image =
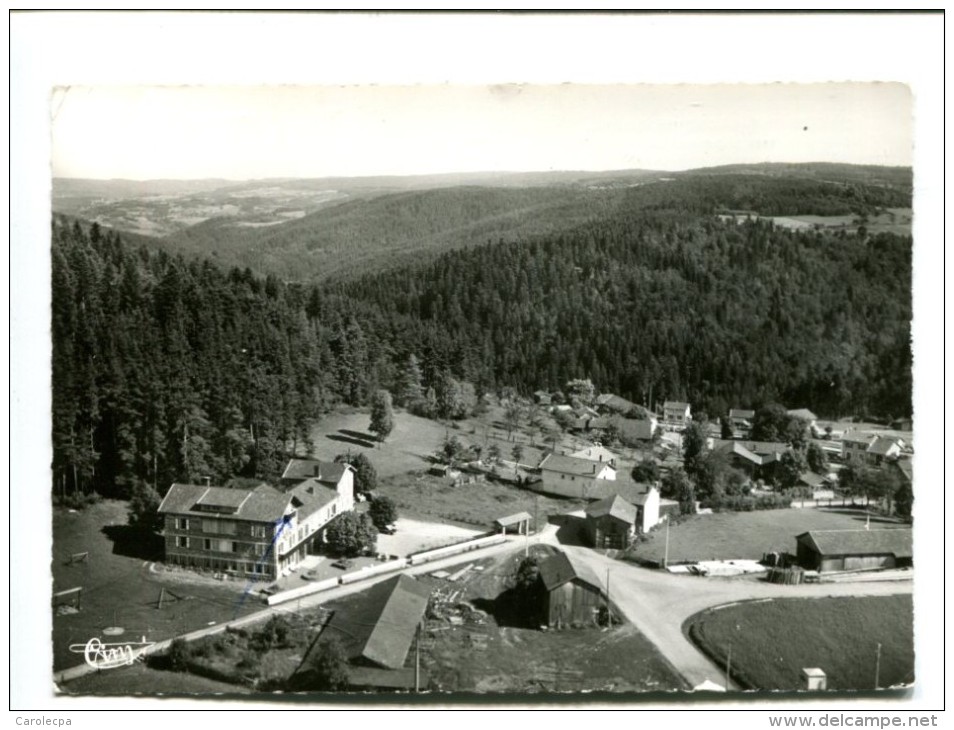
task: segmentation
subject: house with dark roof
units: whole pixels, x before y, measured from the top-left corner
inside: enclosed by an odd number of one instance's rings
[[[623,415],[629,414],[633,409],[637,408],[637,404],[619,396],[612,394],[602,394],[596,398],[595,403],[597,409],[601,412],[617,413]]]
[[[325,470],[312,469],[310,476],[292,480],[283,477],[281,489],[262,484],[252,488],[235,488],[177,483],[172,485],[157,509],[162,518],[166,561],[174,564],[269,580],[274,579],[295,566],[308,554],[316,551],[323,540],[324,528],[335,516],[354,508],[354,468],[346,464],[337,464]]]
[[[586,508],[585,531],[591,545],[597,548],[610,549],[625,549],[629,546],[635,534],[637,511],[636,507],[618,495],[618,493],[589,504]]]
[[[548,558],[540,564],[539,573],[543,589],[543,602],[541,607],[542,621],[548,626],[558,628],[593,625],[597,623],[600,611],[608,609],[606,586],[601,577],[585,564],[573,558],[565,552],[560,552]]]
[[[805,532],[796,537],[798,562],[803,568],[822,572],[864,570],[912,566],[913,559],[911,528],[892,529],[822,530]]]
[[[743,438],[747,438],[750,435],[755,414],[755,410],[733,408],[729,410],[728,419],[733,432]]]
[[[532,486],[535,490],[565,497],[584,498],[589,484],[595,479],[606,479],[611,480],[616,478],[616,467],[608,462],[550,453],[538,464],[542,480]]]

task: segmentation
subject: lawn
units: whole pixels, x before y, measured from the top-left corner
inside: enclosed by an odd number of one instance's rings
[[[149,667],[142,663],[137,663],[131,666],[89,674],[60,686],[60,691],[65,694],[75,695],[126,696],[188,696],[192,698],[199,696],[212,700],[220,699],[224,695],[247,695],[251,690],[240,685],[230,684],[190,674],[158,670]]]
[[[119,501],[102,501],[82,511],[70,511],[58,508],[53,511],[53,592],[82,586],[81,612],[53,616],[54,669],[58,670],[83,663],[83,654],[69,651],[70,644],[84,644],[93,637],[103,638],[103,628],[121,627],[124,636],[159,641],[261,609],[258,599],[242,600],[244,582],[221,582],[185,572],[156,571],[151,561],[161,558],[161,546],[146,544],[127,530],[127,503]],[[70,555],[88,551],[88,560],[70,563]],[[155,608],[163,586],[166,592],[163,610]]]
[[[913,609],[911,596],[884,596],[886,597],[789,599],[743,603],[721,609],[709,610],[690,618],[686,625],[693,640],[720,666],[725,666],[730,644],[732,678],[747,688],[771,690],[805,689],[801,668],[816,667],[827,673],[827,690],[870,690],[875,688],[875,673],[879,642],[881,646],[878,686],[882,688],[914,682]]]
[[[669,563],[678,563],[708,560],[750,559],[759,560],[768,552],[796,552],[795,536],[810,530],[863,529],[865,525],[864,512],[814,509],[782,509],[755,512],[723,513],[693,516],[669,528]],[[649,534],[647,541],[638,542],[626,556],[639,561],[662,562],[666,548],[666,529],[660,528]],[[878,529],[904,526],[872,517],[871,526]]]
[[[428,521],[444,521],[478,527],[487,530],[492,529],[494,519],[523,511],[536,516],[539,527],[546,525],[548,515],[579,509],[584,505],[579,501],[545,496],[512,486],[489,481],[455,487],[447,479],[423,474],[409,474],[381,480],[378,493],[394,498],[401,516]]]
[[[681,678],[648,640],[633,625],[623,624],[608,628],[590,628],[548,631],[498,624],[493,607],[494,599],[509,587],[508,580],[523,557],[522,551],[485,562],[483,572],[471,572],[472,579],[461,586],[462,592],[457,598],[487,612],[485,623],[475,624],[468,620],[458,626],[437,618],[428,619],[422,649],[422,664],[430,676],[432,689],[457,692],[577,692],[591,690],[622,692],[671,691],[686,688]],[[553,550],[546,546],[533,546],[533,550],[544,555]],[[443,583],[443,591],[456,590],[458,585]]]

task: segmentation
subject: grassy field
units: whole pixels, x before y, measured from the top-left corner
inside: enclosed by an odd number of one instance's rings
[[[225,683],[190,674],[158,670],[148,667],[142,663],[137,663],[131,666],[85,675],[59,687],[63,694],[76,695],[125,696],[187,696],[191,698],[199,696],[213,701],[229,695],[248,696],[249,689],[240,685]]]
[[[603,629],[593,628],[543,631],[512,626],[502,619],[499,624],[491,607],[497,596],[508,588],[508,581],[524,554],[519,552],[484,563],[484,570],[463,585],[459,599],[489,612],[484,625],[451,625],[438,619],[429,619],[422,648],[422,664],[430,675],[432,687],[443,691],[466,692],[576,692],[590,690],[621,692],[671,691],[686,688],[679,676],[646,638],[632,625],[625,624]],[[553,549],[534,545],[533,550],[546,554]]]
[[[772,690],[804,689],[801,668],[819,667],[827,674],[828,690],[870,690],[875,688],[875,668],[879,642],[881,646],[878,686],[882,688],[914,682],[913,609],[911,596],[790,599],[746,603],[698,614],[687,622],[692,639],[721,666],[725,665],[729,645],[734,679],[748,688]]]
[[[446,479],[429,475],[409,474],[384,480],[380,484],[379,493],[394,499],[402,516],[428,521],[441,521],[491,529],[494,519],[523,511],[536,516],[539,527],[546,525],[548,516],[582,508],[583,502],[540,495],[517,487],[488,481],[455,487]]]
[[[811,509],[783,509],[754,512],[722,513],[693,516],[669,529],[669,563],[691,562],[703,560],[760,559],[767,552],[796,552],[795,536],[809,530],[862,529],[865,524],[864,512]],[[664,529],[658,529],[650,533],[648,541],[636,543],[627,556],[642,561],[660,561],[664,558],[666,541]],[[903,526],[873,518],[870,525],[878,529]]]
[[[104,501],[76,513],[57,508],[53,514],[53,591],[82,586],[82,610],[78,613],[53,616],[54,670],[83,663],[83,655],[69,651],[70,644],[84,644],[92,637],[103,637],[103,628],[122,627],[125,636],[160,641],[262,608],[258,599],[240,601],[245,583],[233,582],[223,583],[191,574],[151,570],[151,561],[161,557],[161,550],[133,539],[127,528],[127,506],[125,502]],[[70,554],[89,551],[89,560],[69,564]],[[155,607],[162,587],[167,589],[167,601],[161,611]],[[172,593],[180,600],[172,600]]]

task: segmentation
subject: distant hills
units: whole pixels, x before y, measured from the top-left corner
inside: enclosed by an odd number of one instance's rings
[[[134,242],[186,256],[213,257],[222,265],[235,266],[293,281],[306,281],[386,270],[392,266],[426,260],[440,252],[493,242],[557,235],[627,210],[667,210],[708,214],[726,211],[751,211],[766,216],[860,216],[886,209],[910,207],[912,176],[910,169],[821,163],[799,164],[770,163],[755,165],[733,165],[675,173],[643,170],[449,174],[423,176],[260,180],[239,182],[222,180],[150,181],[53,179],[53,210],[135,235]]]

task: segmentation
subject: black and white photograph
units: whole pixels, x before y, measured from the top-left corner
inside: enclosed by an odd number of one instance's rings
[[[48,665],[34,709],[91,700],[91,709],[248,707],[540,705],[759,709],[791,719],[793,708],[824,709],[829,701],[902,717],[943,705],[937,693],[915,708],[922,681],[936,689],[944,658],[921,650],[944,625],[924,621],[920,601],[943,593],[940,292],[926,305],[917,287],[943,265],[943,222],[924,225],[922,147],[923,88],[902,75],[702,79],[631,72],[624,78],[454,77],[309,79],[300,75],[60,77],[43,90],[47,114],[44,217],[29,239],[11,235],[11,302],[26,285],[35,290],[31,332],[15,328],[45,358],[13,369],[12,391],[42,371],[28,471],[11,431],[11,484],[11,523],[24,503],[43,506],[27,590]],[[302,24],[428,25],[444,16],[301,15]],[[443,17],[452,25],[584,22],[600,16],[464,16]],[[678,31],[677,17],[619,15],[613,20]],[[765,33],[799,17],[762,16]],[[743,15],[705,17],[716,24],[757,20]],[[22,570],[11,553],[11,599]],[[858,16],[880,33],[889,17]],[[936,27],[938,16],[898,17]],[[283,15],[237,16],[248,25]],[[800,19],[838,24],[834,14]]]

